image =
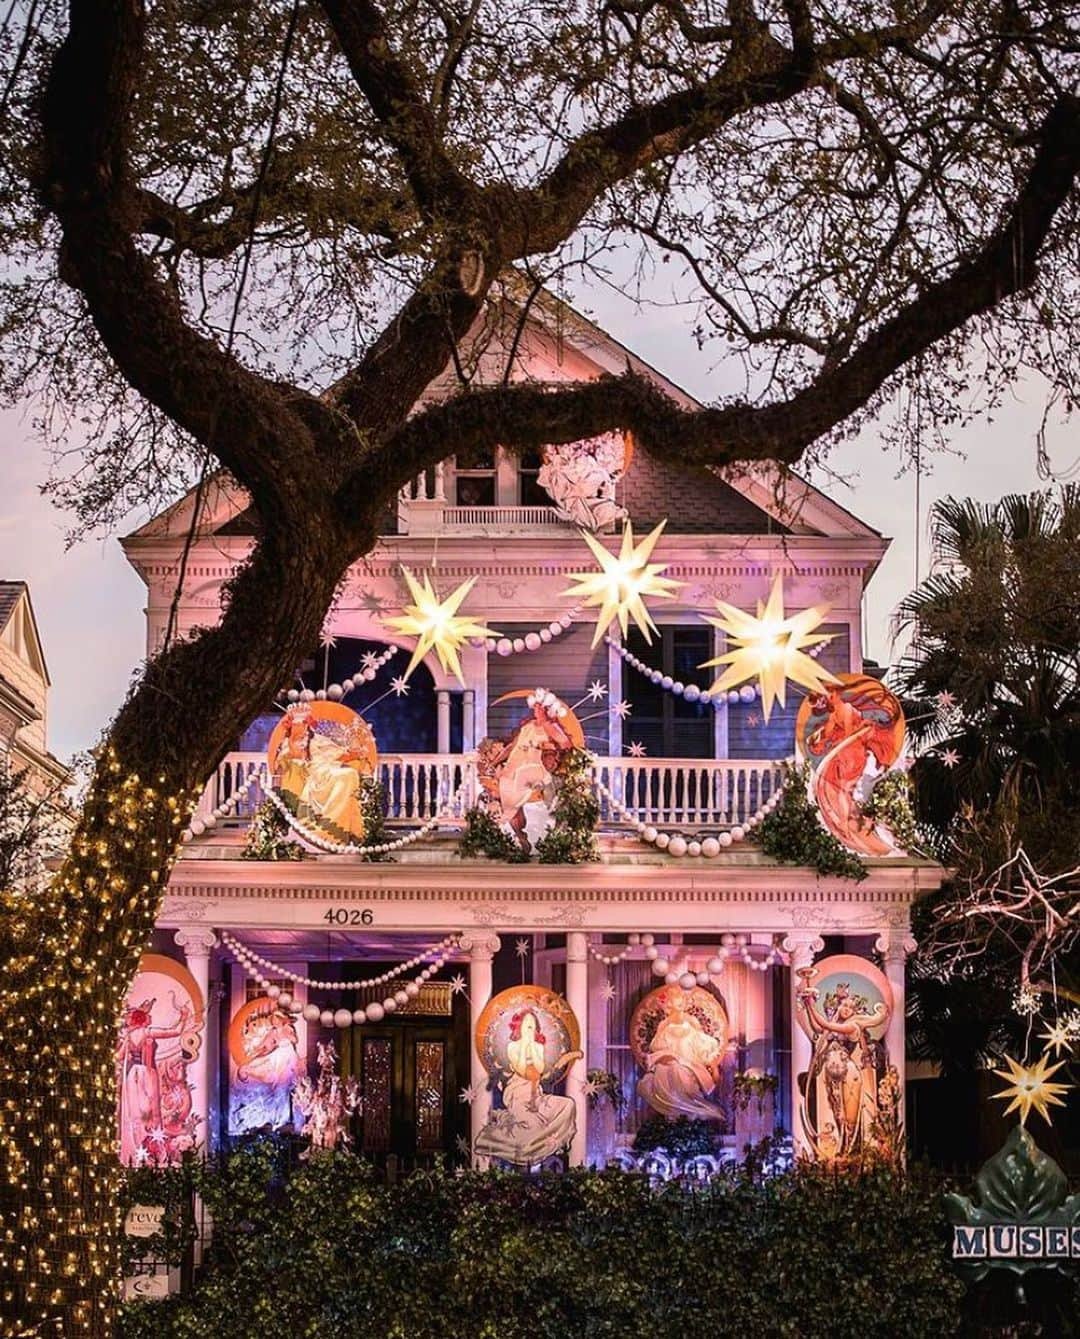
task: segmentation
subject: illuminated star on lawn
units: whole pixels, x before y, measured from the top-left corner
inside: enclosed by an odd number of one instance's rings
[[[662,522],[635,544],[632,525],[628,520],[624,526],[619,552],[612,553],[592,535],[583,530],[581,534],[602,569],[598,572],[578,572],[570,574],[570,579],[578,584],[562,593],[580,599],[581,605],[599,608],[592,644],[595,649],[611,622],[616,619],[625,638],[631,618],[649,643],[655,626],[644,602],[646,598],[673,599],[676,591],[683,583],[661,576],[667,565],[648,562],[666,523]]]
[[[607,696],[608,690],[607,685],[599,680],[595,680],[590,686],[586,694],[594,704]]]
[[[1068,1050],[1072,1049],[1073,1040],[1067,1020],[1060,1020],[1051,1025],[1041,1034],[1041,1038],[1047,1042],[1048,1049],[1052,1047],[1056,1058],[1063,1049]]]
[[[460,648],[471,638],[499,637],[499,633],[467,616],[458,615],[457,610],[474,585],[477,578],[470,577],[442,601],[431,585],[429,574],[424,572],[422,585],[406,567],[401,568],[413,601],[405,606],[403,614],[387,618],[385,622],[400,634],[418,639],[404,677],[408,678],[429,651],[434,650],[444,671],[452,671],[464,688],[465,683],[458,653]]]
[[[775,577],[767,602],[758,601],[756,615],[749,614],[721,600],[715,601],[720,618],[705,616],[707,622],[728,636],[736,648],[702,664],[699,668],[727,667],[709,689],[713,696],[756,678],[759,682],[764,718],[768,722],[773,702],[786,706],[786,685],[789,680],[819,694],[827,685],[839,682],[836,677],[818,665],[803,649],[829,642],[832,636],[814,632],[828,612],[828,606],[815,606],[787,616],[784,610],[782,574]]]
[[[995,1075],[1011,1082],[1002,1092],[992,1095],[998,1099],[1012,1099],[1004,1114],[1019,1108],[1021,1125],[1025,1124],[1028,1115],[1033,1108],[1049,1125],[1051,1117],[1048,1109],[1050,1105],[1065,1105],[1059,1095],[1072,1086],[1068,1084],[1050,1081],[1051,1076],[1064,1066],[1064,1060],[1050,1066],[1048,1054],[1044,1053],[1035,1064],[1029,1066],[1020,1064],[1009,1056],[1004,1057],[1009,1070],[994,1070]]]

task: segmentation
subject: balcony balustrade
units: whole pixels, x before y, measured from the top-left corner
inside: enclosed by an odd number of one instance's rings
[[[595,775],[637,821],[689,830],[722,828],[742,824],[777,790],[782,775],[779,762],[746,760],[641,759],[602,757],[595,760]],[[476,803],[479,789],[474,754],[403,754],[380,756],[377,777],[383,789],[388,824],[400,827],[414,826],[447,808],[447,823],[461,822],[467,810]],[[204,792],[197,812],[207,814],[241,788],[252,774],[258,777],[238,806],[237,814],[218,826],[246,826],[263,799],[262,778],[265,774],[265,753],[232,752],[225,757]],[[615,831],[626,824],[606,798],[601,801],[601,824]]]

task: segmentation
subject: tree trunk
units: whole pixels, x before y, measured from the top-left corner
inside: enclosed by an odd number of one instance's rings
[[[113,1329],[118,1243],[115,1052],[118,1016],[158,913],[180,837],[206,778],[235,741],[239,724],[267,705],[317,639],[325,611],[353,554],[326,526],[293,524],[263,540],[237,581],[221,625],[174,647],[152,664],[119,714],[99,755],[94,779],[68,858],[46,894],[33,906],[6,894],[3,947],[10,956],[0,998],[0,1210],[7,1230],[0,1251],[0,1309],[4,1335],[108,1336]]]

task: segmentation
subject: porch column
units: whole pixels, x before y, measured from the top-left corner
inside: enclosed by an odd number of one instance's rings
[[[471,688],[466,688],[463,693],[462,715],[463,727],[462,752],[468,753],[474,750],[476,746],[475,702],[475,690]]]
[[[474,1148],[479,1133],[487,1123],[491,1112],[491,1094],[488,1086],[489,1076],[476,1047],[476,1030],[480,1015],[491,996],[493,976],[492,966],[493,958],[500,948],[500,938],[496,935],[486,931],[474,935],[467,934],[461,938],[461,948],[469,954],[469,994],[470,1011],[469,1032],[470,1084],[474,1096],[470,1106],[470,1146]],[[473,1159],[476,1166],[477,1160],[474,1152]]]
[[[893,1006],[885,1033],[885,1041],[889,1064],[895,1066],[899,1082],[899,1101],[898,1108],[901,1120],[906,1124],[905,1089],[906,1067],[906,1036],[905,1023],[906,1001],[906,958],[918,946],[906,928],[882,930],[874,946],[882,956],[884,973],[892,990]]]
[[[450,693],[448,689],[438,689],[436,694],[437,708],[437,752],[444,755],[450,753]]]
[[[184,925],[175,932],[174,941],[183,950],[187,967],[198,986],[202,997],[204,1010],[202,1038],[198,1054],[191,1067],[193,1088],[192,1101],[194,1114],[199,1118],[197,1125],[197,1139],[202,1145],[204,1153],[209,1153],[211,1089],[211,1030],[212,1026],[209,972],[211,952],[218,942],[210,927],[199,925]]]
[[[567,933],[566,952],[566,998],[578,1021],[581,1032],[581,1050],[586,1051],[588,1039],[588,964],[587,935],[579,930]],[[570,1165],[583,1166],[587,1159],[587,1135],[588,1101],[584,1089],[587,1073],[586,1058],[584,1054],[567,1071],[566,1093],[573,1098],[576,1108],[576,1127],[570,1150]]]
[[[800,930],[787,935],[782,945],[789,958],[790,1028],[790,1127],[796,1153],[809,1153],[810,1149],[803,1138],[800,1123],[801,1094],[799,1080],[809,1072],[812,1053],[811,1041],[799,1022],[799,992],[802,988],[802,981],[798,974],[798,968],[811,966],[815,956],[824,949],[824,941],[814,930]]]

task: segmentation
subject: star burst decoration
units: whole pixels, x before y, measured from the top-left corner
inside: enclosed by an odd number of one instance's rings
[[[839,682],[834,675],[820,667],[803,649],[829,642],[832,635],[814,633],[828,612],[830,606],[816,606],[785,616],[782,574],[777,574],[766,603],[758,602],[755,616],[717,599],[716,605],[720,618],[705,616],[707,622],[726,634],[735,645],[734,649],[702,664],[699,668],[727,667],[709,689],[713,696],[756,678],[759,684],[764,718],[767,722],[774,701],[786,706],[786,684],[789,679],[813,692],[821,692],[826,685]]]
[[[384,621],[400,634],[418,639],[413,654],[403,677],[407,679],[428,652],[434,650],[443,669],[453,672],[464,687],[464,681],[458,651],[469,639],[497,637],[501,634],[466,616],[458,615],[457,610],[476,582],[476,577],[470,577],[442,601],[431,585],[429,574],[425,571],[421,585],[407,568],[401,568],[414,603],[405,605],[403,614],[388,618]]]
[[[1033,1108],[1049,1125],[1051,1117],[1048,1109],[1050,1105],[1065,1106],[1059,1095],[1064,1092],[1072,1085],[1050,1081],[1051,1076],[1064,1066],[1064,1060],[1051,1065],[1045,1052],[1034,1065],[1021,1065],[1008,1055],[1004,1058],[1009,1070],[995,1070],[994,1074],[1010,1082],[1009,1086],[999,1093],[992,1095],[998,1099],[1012,1099],[1005,1111],[1006,1115],[1019,1108],[1021,1125],[1025,1124],[1028,1115]]]
[[[391,679],[391,689],[396,697],[408,695],[410,688],[406,676],[399,676]]]
[[[628,756],[635,758],[641,758],[645,757],[647,752],[646,747],[642,742],[636,741],[632,741],[628,747]]]
[[[580,533],[602,569],[598,572],[570,573],[570,579],[578,584],[562,593],[571,596],[585,606],[599,607],[592,645],[596,647],[613,620],[617,619],[624,638],[632,618],[649,644],[655,627],[644,602],[646,598],[672,599],[676,590],[685,583],[661,576],[667,565],[649,562],[649,558],[666,524],[662,522],[635,544],[632,525],[628,520],[624,527],[619,552],[612,553],[586,530]]]
[[[600,991],[601,996],[604,1001],[608,1002],[612,1001],[616,998],[617,992],[615,985],[610,979],[606,979],[601,986]]]
[[[1074,1039],[1070,1032],[1067,1020],[1059,1020],[1048,1026],[1047,1030],[1040,1034],[1042,1039],[1047,1043],[1048,1050],[1052,1047],[1055,1059],[1063,1049],[1071,1051]]]
[[[600,680],[595,680],[590,686],[586,694],[594,704],[607,696],[608,690],[607,685]]]

